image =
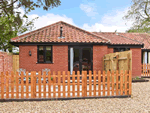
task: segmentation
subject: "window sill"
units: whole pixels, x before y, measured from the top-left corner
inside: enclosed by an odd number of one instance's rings
[[[54,64],[54,62],[50,63],[40,63],[36,62],[36,64]]]

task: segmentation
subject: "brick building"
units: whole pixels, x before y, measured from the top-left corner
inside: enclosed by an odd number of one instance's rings
[[[64,22],[60,21],[51,25],[41,28],[23,35],[13,38],[12,37],[11,43],[14,45],[19,47],[19,67],[22,68],[26,69],[28,71],[40,71],[45,68],[48,68],[52,70],[50,71],[77,71],[88,70],[86,71],[93,70],[91,71],[96,70],[96,71],[101,70],[102,72],[102,60],[104,55],[110,53],[121,51],[132,50],[132,75],[135,76],[141,76],[141,48],[143,48],[143,43],[133,39],[125,37],[120,34],[116,33],[101,33],[93,32],[93,33],[86,31],[74,26]]]

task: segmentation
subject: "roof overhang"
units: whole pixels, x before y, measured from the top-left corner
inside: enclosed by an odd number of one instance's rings
[[[21,46],[19,45],[23,46],[21,45],[27,46],[42,45],[107,45],[109,49],[110,48],[143,48],[144,46],[144,44],[140,45],[136,45],[135,43],[135,45],[129,44],[118,44],[104,43],[103,42],[99,43],[96,43],[92,42],[94,43],[90,42],[92,43],[83,42],[85,43],[81,42],[83,43],[75,42],[10,42],[12,45],[17,46]]]
[[[112,44],[108,45],[108,48],[143,48],[144,46],[144,44],[139,45],[133,44],[135,45],[131,44]]]
[[[82,43],[76,42],[9,42],[13,45],[15,46],[19,46],[22,45],[20,46],[24,45],[28,46],[26,45],[30,46],[34,45],[32,46],[37,45],[108,45],[111,43],[106,43],[100,42],[102,43],[98,43],[90,42],[92,43],[83,42],[85,43],[81,42]]]

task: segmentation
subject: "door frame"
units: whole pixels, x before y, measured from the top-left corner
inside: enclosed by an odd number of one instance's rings
[[[81,66],[82,61],[81,62],[80,60],[82,60],[82,50],[84,48],[91,48],[90,56],[91,60],[91,70],[93,73],[93,45],[87,45],[89,46],[85,45],[71,45],[73,46],[69,45],[68,48],[68,71],[70,71],[70,49],[71,47],[76,48],[81,48],[79,50],[79,68],[80,74],[82,71],[82,64]]]

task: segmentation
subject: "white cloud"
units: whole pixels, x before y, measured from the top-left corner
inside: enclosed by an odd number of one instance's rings
[[[85,12],[87,16],[92,17],[93,17],[97,14],[98,14],[96,10],[96,4],[92,3],[87,3],[89,4],[80,4],[80,9],[84,11]]]
[[[36,29],[49,25],[59,21],[63,21],[73,25],[75,25],[72,18],[67,17],[66,15],[61,15],[63,16],[59,15],[56,15],[52,13],[48,13],[48,14],[40,16],[36,14],[28,15],[29,19],[34,19],[35,17],[39,17],[36,21],[35,19],[34,26],[35,28],[36,26]]]
[[[90,25],[87,23],[86,22],[83,26],[83,29],[93,32],[91,31],[95,31],[100,32],[98,31],[107,32],[115,32],[113,31],[117,30],[117,32],[124,32],[132,26],[133,21],[128,21],[128,22],[122,19],[125,14],[126,14],[127,10],[127,8],[121,11],[115,10],[117,11],[112,11],[112,13],[110,14],[106,14],[102,17],[101,21],[94,24],[95,25]]]

